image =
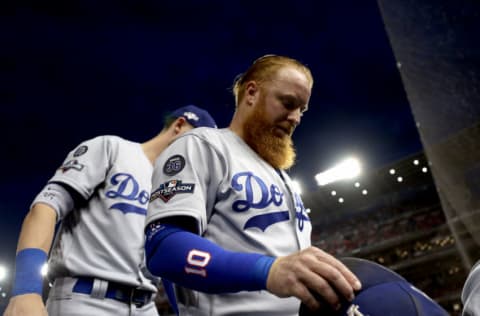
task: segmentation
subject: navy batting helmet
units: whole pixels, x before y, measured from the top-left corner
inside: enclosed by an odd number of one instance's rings
[[[355,299],[351,302],[344,302],[340,311],[334,311],[329,305],[324,302],[322,304],[322,309],[318,311],[311,311],[302,303],[300,307],[299,316],[368,316],[449,316],[447,311],[421,291],[415,287],[398,274],[391,270],[374,262],[357,258],[349,257],[340,259],[360,280],[362,284],[362,289],[356,295]]]

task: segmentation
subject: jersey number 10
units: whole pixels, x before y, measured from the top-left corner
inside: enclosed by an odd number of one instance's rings
[[[193,249],[188,253],[187,260],[187,264],[185,267],[185,272],[188,274],[196,274],[206,278],[207,272],[205,268],[208,264],[211,258],[210,253],[194,249]]]

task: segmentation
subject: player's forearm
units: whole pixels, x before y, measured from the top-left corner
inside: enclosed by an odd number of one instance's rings
[[[57,214],[65,214],[73,208],[74,202],[71,195],[62,185],[55,183],[49,183],[44,188],[37,196],[32,204],[33,205],[23,222],[17,247],[15,279],[12,291],[12,296],[16,296],[28,294],[42,294],[42,288],[43,280],[41,272],[47,260],[47,255],[50,250],[55,230],[55,225],[57,218]]]
[[[41,270],[47,259],[47,255],[50,249],[53,237],[56,220],[56,211],[51,207],[42,203],[36,203],[29,212],[25,218],[22,227],[17,248],[15,279],[12,291],[12,296],[28,294],[42,294],[42,279]]]
[[[261,290],[265,289],[269,270],[274,259],[260,254],[232,252],[228,251],[209,241],[197,235],[170,226],[161,229],[161,233],[157,235],[147,234],[146,252],[148,269],[154,274],[167,279],[185,287],[209,293],[218,293]]]
[[[23,222],[17,247],[17,252],[29,248],[37,248],[42,250],[46,253],[48,253],[50,249],[54,235],[56,219],[56,211],[51,207],[42,203],[36,203],[26,216]]]

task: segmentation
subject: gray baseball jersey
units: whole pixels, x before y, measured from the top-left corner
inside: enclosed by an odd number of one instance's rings
[[[310,245],[311,224],[299,195],[293,191],[291,180],[285,172],[275,170],[259,156],[239,137],[229,129],[220,129],[198,128],[180,137],[161,154],[155,164],[152,180],[151,202],[148,208],[147,223],[170,216],[189,216],[196,219],[199,230],[204,237],[227,249],[242,252],[254,252],[274,256],[283,256],[291,254]],[[181,315],[297,315],[300,303],[296,298],[279,298],[266,291],[244,292],[229,294],[213,295],[177,289]]]
[[[101,136],[84,142],[71,152],[49,182],[63,183],[75,190],[85,201],[72,210],[57,215],[62,222],[53,245],[49,261],[49,277],[88,276],[122,283],[154,291],[156,287],[141,272],[144,261],[144,227],[151,186],[151,177],[153,166],[145,155],[139,143],[131,142],[115,136]]]

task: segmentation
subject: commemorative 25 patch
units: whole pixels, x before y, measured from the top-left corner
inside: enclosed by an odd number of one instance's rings
[[[186,193],[194,193],[195,184],[191,183],[184,183],[180,180],[170,180],[170,181],[160,184],[159,188],[151,194],[150,202],[154,201],[155,199],[160,198],[165,202],[167,202],[177,194]]]
[[[185,160],[183,156],[179,155],[175,155],[169,158],[168,158],[163,167],[163,171],[166,175],[171,176],[178,174],[185,166]]]

